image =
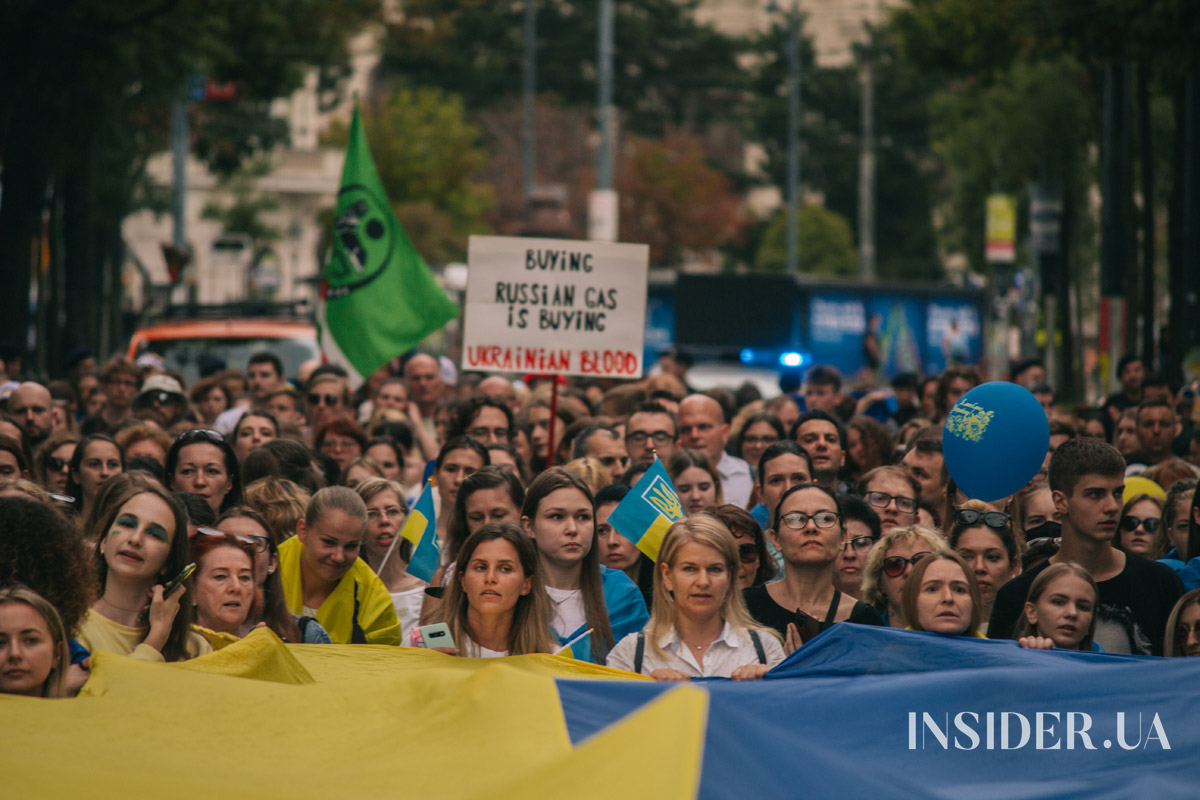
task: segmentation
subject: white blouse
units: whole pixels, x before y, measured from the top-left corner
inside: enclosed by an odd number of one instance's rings
[[[666,656],[662,658],[655,653],[648,640],[644,650],[641,674],[650,675],[655,669],[674,669],[693,677],[730,677],[735,669],[743,665],[760,663],[756,650],[747,630],[726,622],[721,635],[712,643],[703,656],[702,668],[689,648],[681,642],[674,627],[658,641]],[[607,666],[633,672],[638,633],[628,635],[615,645],[608,655]],[[773,667],[785,659],[782,645],[773,632],[759,630],[758,636],[766,657],[766,666]]]

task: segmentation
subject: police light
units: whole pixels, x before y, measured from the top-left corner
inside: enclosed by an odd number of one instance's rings
[[[798,352],[785,352],[780,354],[779,359],[779,363],[783,366],[792,368],[801,366],[805,363],[805,359],[804,355]]]
[[[749,348],[745,348],[740,351],[739,358],[741,362],[746,365],[753,363],[755,355],[753,351]]]

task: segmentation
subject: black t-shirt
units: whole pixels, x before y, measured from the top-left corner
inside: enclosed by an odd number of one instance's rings
[[[1126,554],[1125,568],[1111,579],[1098,583],[1099,595],[1095,639],[1107,652],[1162,656],[1166,623],[1173,606],[1183,592],[1182,583],[1173,569],[1157,562]],[[1005,583],[997,593],[988,627],[988,638],[1010,638],[1023,614],[1024,604],[1033,580],[1050,562],[1045,562]]]
[[[743,596],[751,616],[762,625],[775,629],[782,636],[786,637],[788,624],[796,621],[796,610],[782,607],[771,598],[765,584],[743,589]],[[883,625],[884,621],[878,612],[869,605],[857,600],[847,621],[867,625]]]

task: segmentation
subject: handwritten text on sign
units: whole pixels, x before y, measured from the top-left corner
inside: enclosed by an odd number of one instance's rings
[[[573,374],[600,377],[641,377],[649,248],[644,245],[506,237],[472,236],[469,247],[469,271],[464,325],[463,370]]]

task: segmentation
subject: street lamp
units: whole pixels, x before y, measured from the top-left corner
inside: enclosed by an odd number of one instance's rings
[[[776,0],[770,0],[767,5],[767,12],[782,15],[788,27],[788,34],[785,44],[785,52],[789,66],[787,168],[786,199],[788,208],[786,265],[788,276],[795,276],[798,271],[799,248],[798,235],[798,194],[800,179],[800,160],[799,145],[801,64],[800,59],[800,21],[799,0],[792,0],[790,11],[784,12]]]

